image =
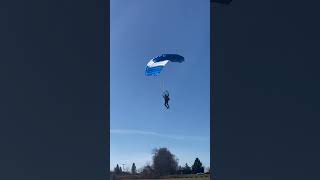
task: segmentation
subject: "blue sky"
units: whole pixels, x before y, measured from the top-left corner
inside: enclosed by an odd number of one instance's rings
[[[126,164],[129,168],[134,161],[139,169],[148,162],[151,163],[152,149],[166,146],[179,160],[179,164],[183,165],[187,163],[191,166],[197,156],[208,167],[210,163],[210,63],[210,8],[209,0],[111,0],[110,54],[111,58],[110,67],[111,84],[110,121],[110,166],[112,170],[116,164]],[[163,53],[176,53],[185,57],[185,63],[168,63],[159,76],[155,77],[148,77],[144,75],[145,67],[149,60]],[[170,110],[165,109],[163,104],[162,91],[163,81],[164,88],[170,92]]]

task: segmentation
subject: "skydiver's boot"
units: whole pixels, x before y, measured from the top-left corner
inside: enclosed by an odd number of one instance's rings
[[[169,104],[167,102],[165,105],[168,110],[169,108]]]

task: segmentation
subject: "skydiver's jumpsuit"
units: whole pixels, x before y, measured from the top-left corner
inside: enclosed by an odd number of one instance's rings
[[[164,100],[165,100],[165,104],[164,104],[167,109],[169,109],[169,106],[168,101],[170,100],[169,95],[167,95],[167,94],[163,96]]]

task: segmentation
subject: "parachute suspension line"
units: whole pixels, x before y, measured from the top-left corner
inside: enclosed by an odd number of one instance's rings
[[[162,87],[161,85],[162,94],[163,94],[165,90],[164,85],[164,79],[162,79],[159,77],[158,77],[161,82],[162,80]]]
[[[162,70],[166,65],[169,62],[181,63],[184,62],[184,57],[180,55],[176,54],[163,54],[161,55],[156,57],[150,60],[147,64],[146,71],[145,69],[145,74],[146,76],[150,76],[154,75],[155,76],[159,75]],[[166,91],[164,85],[164,79],[162,79],[162,90],[165,91]],[[160,79],[161,81],[161,78]]]
[[[162,92],[164,92],[165,91],[164,86],[164,80],[162,80]]]

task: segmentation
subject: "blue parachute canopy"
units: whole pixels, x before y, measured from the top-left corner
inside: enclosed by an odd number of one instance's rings
[[[184,57],[177,54],[162,54],[162,55],[152,59],[148,62],[145,73],[146,76],[150,76],[152,75],[154,76],[160,74],[160,73],[163,68],[169,61],[174,62],[182,63],[184,61]]]

